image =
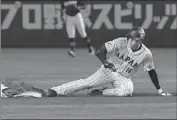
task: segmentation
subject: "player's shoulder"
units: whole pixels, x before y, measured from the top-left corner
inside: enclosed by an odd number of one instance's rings
[[[143,44],[142,45],[142,46],[144,50],[144,52],[148,55],[152,55],[152,53],[150,49]]]
[[[119,37],[113,40],[116,44],[127,44],[127,38],[125,37]]]

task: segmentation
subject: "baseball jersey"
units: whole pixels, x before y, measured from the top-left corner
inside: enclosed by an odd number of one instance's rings
[[[81,11],[78,9],[78,5],[81,5],[82,7],[83,3],[79,1],[74,0],[76,1],[70,0],[62,0],[61,3],[62,9],[65,9],[65,14],[69,15],[70,16],[74,16],[79,12]]]
[[[106,48],[108,53],[111,53],[111,55],[107,58],[109,62],[114,64],[117,71],[125,77],[130,78],[138,69],[142,64],[143,66],[145,71],[149,71],[155,68],[154,67],[154,66],[152,54],[150,50],[143,44],[141,43],[142,44],[141,48],[137,51],[134,51],[130,48],[129,43],[126,37],[121,37],[116,39],[115,39],[106,43],[105,44]]]

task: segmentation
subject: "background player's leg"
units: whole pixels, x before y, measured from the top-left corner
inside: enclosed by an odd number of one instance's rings
[[[70,50],[68,52],[69,55],[73,57],[75,57],[75,52],[74,51],[76,46],[75,35],[76,34],[75,27],[73,20],[73,18],[68,16],[67,15],[66,26],[66,30],[68,35],[69,41]]]
[[[121,80],[117,80],[112,83],[112,84],[114,88],[110,89],[106,89],[102,91],[103,93],[103,95],[114,96],[128,96],[128,95],[132,96],[133,90],[134,89],[132,81],[129,79],[123,78],[125,77],[120,77],[119,79]]]
[[[86,43],[86,44],[88,48],[88,52],[92,55],[96,54],[94,52],[94,48],[91,44],[91,40],[87,37],[86,37],[84,38],[83,38]]]
[[[73,57],[75,57],[76,56],[74,50],[75,52],[76,42],[74,38],[69,38],[69,42],[70,50],[68,52],[69,55]]]
[[[51,89],[56,91],[58,95],[67,95],[81,90],[88,89],[95,87],[99,87],[99,86],[107,84],[112,82],[112,80],[111,80],[109,75],[108,75],[103,67],[102,67],[93,74],[89,77],[85,79],[76,80],[62,85],[60,86],[55,87],[51,88]]]
[[[78,30],[80,34],[84,40],[88,48],[89,52],[89,53],[94,54],[94,50],[92,44],[91,46],[91,41],[88,37],[87,33],[86,32],[84,21],[81,13],[78,13],[75,20],[76,20],[76,25]]]

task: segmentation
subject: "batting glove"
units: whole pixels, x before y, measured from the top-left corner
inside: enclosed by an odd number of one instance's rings
[[[171,96],[173,95],[169,93],[164,91],[161,89],[159,89],[158,92],[159,95],[164,96]]]
[[[104,66],[105,68],[109,68],[110,69],[114,72],[116,72],[116,68],[115,68],[114,64],[110,63],[107,61],[105,61]]]

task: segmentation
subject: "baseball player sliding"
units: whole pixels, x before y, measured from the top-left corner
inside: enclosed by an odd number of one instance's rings
[[[145,33],[143,29],[139,27],[133,27],[128,33],[125,37],[120,37],[113,40],[107,42],[97,49],[95,53],[98,58],[102,63],[103,65],[93,74],[87,78],[73,81],[68,83],[45,90],[39,90],[38,94],[39,93],[41,93],[41,96],[49,97],[53,97],[62,95],[63,96],[68,95],[81,90],[99,87],[103,85],[105,85],[111,83],[113,87],[111,88],[97,89],[93,89],[90,94],[90,95],[94,95],[117,96],[132,96],[134,88],[134,86],[131,80],[131,76],[136,72],[141,65],[143,66],[145,71],[147,71],[150,77],[152,82],[161,96],[170,96],[171,94],[162,90],[161,86],[160,88],[158,77],[155,69],[154,68],[153,57],[150,50],[145,46],[142,42],[145,36]],[[112,54],[108,57],[107,58],[107,53]]]
[[[63,0],[61,1],[62,9],[62,15],[61,13],[64,22],[66,23],[66,30],[69,38],[69,42],[70,50],[68,52],[69,55],[73,57],[75,57],[76,56],[74,50],[75,52],[76,42],[75,38],[76,36],[76,28],[77,28],[79,33],[84,40],[88,48],[88,52],[92,55],[94,55],[94,49],[91,44],[91,42],[87,35],[85,28],[85,26],[83,18],[81,12],[80,14],[80,9],[84,9],[85,8],[85,4],[84,6],[83,2],[79,1]]]

